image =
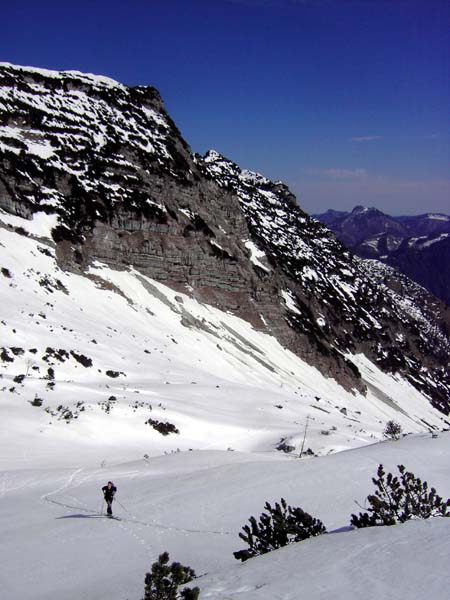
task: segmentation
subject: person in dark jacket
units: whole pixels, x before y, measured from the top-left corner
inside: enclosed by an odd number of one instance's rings
[[[117,488],[116,487],[113,483],[112,481],[108,481],[107,485],[103,486],[102,489],[107,506],[107,512],[108,516],[112,516],[112,509],[111,507],[115,493],[117,492]]]

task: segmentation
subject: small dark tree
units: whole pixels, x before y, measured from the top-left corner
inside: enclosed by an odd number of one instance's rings
[[[403,465],[399,465],[400,478],[393,476],[391,472],[386,475],[382,464],[380,464],[377,473],[378,478],[371,478],[376,488],[374,494],[368,496],[367,499],[370,505],[366,512],[351,516],[351,524],[357,528],[384,525],[393,525],[398,522],[402,523],[413,518],[425,519],[436,516],[450,516],[450,498],[444,502],[442,497],[438,496],[434,488],[428,488],[428,483],[418,478],[412,473],[407,471]]]
[[[298,542],[311,537],[326,533],[326,529],[320,520],[314,518],[300,508],[288,506],[282,497],[273,508],[267,501],[264,508],[269,512],[261,514],[259,522],[253,516],[249,518],[250,525],[244,525],[243,532],[239,533],[239,537],[248,544],[249,548],[245,550],[241,550],[233,553],[236,559],[244,561],[255,556],[263,554],[291,543]]]
[[[179,591],[178,587],[192,581],[196,576],[194,571],[189,567],[182,566],[180,563],[174,562],[169,566],[169,554],[165,551],[152,566],[151,573],[146,574],[145,579],[144,600],[197,600],[200,592],[199,588],[185,588]]]
[[[144,423],[150,425],[157,431],[162,435],[166,436],[172,433],[176,434],[180,433],[178,429],[175,425],[167,421],[165,422],[160,421],[153,419],[149,419]]]
[[[402,433],[402,429],[401,425],[393,420],[389,420],[386,424],[383,434],[385,438],[393,440],[398,440],[400,437]]]

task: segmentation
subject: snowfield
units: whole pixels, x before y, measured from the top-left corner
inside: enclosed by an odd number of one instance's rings
[[[280,455],[250,454],[222,451],[193,451],[115,464],[106,459],[86,465],[76,461],[76,448],[64,457],[68,468],[34,467],[30,456],[27,468],[20,463],[1,470],[0,529],[2,537],[0,569],[3,597],[25,600],[88,599],[130,600],[143,598],[143,576],[162,551],[168,550],[172,559],[195,568],[201,599],[319,599],[333,598],[447,599],[449,586],[450,519],[440,518],[387,527],[347,531],[351,513],[359,510],[354,500],[361,502],[374,487],[370,480],[380,462],[393,471],[400,462],[448,496],[450,489],[448,462],[450,435],[447,431],[434,440],[430,435],[412,436],[398,442],[387,442],[324,457],[299,460]],[[250,515],[259,516],[266,500],[277,501],[282,495],[292,506],[300,506],[324,521],[329,533],[241,563],[231,554],[244,546],[238,534]],[[114,510],[120,521],[101,518],[101,486],[112,477],[118,488]]]
[[[134,600],[142,597],[144,574],[162,551],[196,570],[201,600],[394,598],[449,598],[450,519],[416,521],[394,527],[349,531],[350,516],[373,488],[371,479],[381,461],[389,470],[401,463],[431,484],[446,498],[450,495],[449,448],[448,420],[403,379],[386,375],[364,356],[348,356],[358,367],[368,388],[367,395],[345,390],[281,346],[275,338],[254,329],[250,324],[130,270],[117,271],[97,263],[85,275],[61,271],[49,233],[55,219],[39,213],[30,222],[0,211],[0,582],[6,600]],[[258,517],[267,501],[283,498],[322,520],[330,533],[240,564],[231,553],[244,547],[237,535],[251,514]],[[119,489],[113,508],[120,521],[103,518],[101,487],[111,478]],[[398,421],[409,435],[398,442],[380,442],[388,419]],[[281,441],[295,449],[288,454],[275,450]]]

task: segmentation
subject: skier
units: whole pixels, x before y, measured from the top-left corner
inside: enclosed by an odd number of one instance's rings
[[[112,517],[112,510],[111,506],[113,501],[114,496],[117,490],[116,486],[114,485],[112,481],[108,481],[107,485],[103,486],[102,489],[103,495],[104,493],[104,498],[107,504],[107,512],[108,516]]]

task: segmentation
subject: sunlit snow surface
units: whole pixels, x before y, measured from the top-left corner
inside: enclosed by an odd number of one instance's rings
[[[93,265],[86,276],[61,271],[55,262],[53,245],[43,235],[53,224],[53,218],[38,213],[31,222],[0,213],[0,220],[16,228],[19,222],[41,241],[0,227],[2,318],[0,322],[2,357],[1,365],[4,410],[9,411],[5,436],[13,441],[18,431],[26,431],[25,445],[35,436],[43,438],[35,457],[46,461],[44,448],[79,439],[85,448],[106,444],[115,449],[119,443],[141,454],[155,455],[165,451],[205,448],[257,451],[273,450],[283,437],[299,449],[307,416],[309,425],[308,446],[317,455],[378,441],[387,419],[395,418],[407,432],[421,432],[432,426],[441,429],[446,422],[421,394],[404,380],[386,375],[364,357],[348,355],[362,372],[368,387],[367,396],[348,392],[285,349],[273,337],[254,330],[249,323],[194,300],[132,270],[115,271],[102,264]],[[148,419],[173,423],[181,433],[164,437],[147,424]],[[42,400],[42,407],[30,405],[36,396]],[[86,357],[92,366],[84,366],[77,358]],[[13,380],[23,374],[23,382]],[[66,419],[68,409],[74,418]]]
[[[130,599],[142,597],[143,575],[162,550],[168,550],[172,558],[191,565],[200,575],[201,598],[298,598],[299,587],[307,585],[307,598],[328,598],[332,587],[339,591],[332,598],[362,597],[352,589],[373,598],[383,596],[389,573],[411,571],[412,584],[399,577],[393,597],[424,598],[418,577],[432,586],[429,597],[441,598],[446,570],[440,566],[448,551],[448,520],[409,524],[403,528],[340,533],[308,542],[240,566],[231,553],[243,546],[237,533],[250,515],[261,513],[265,501],[282,497],[321,518],[330,530],[346,527],[356,499],[363,503],[378,463],[404,464],[449,496],[448,433],[432,440],[427,427],[443,428],[442,416],[409,383],[384,374],[363,356],[351,356],[368,387],[367,396],[348,392],[280,346],[274,337],[253,330],[250,324],[172,290],[131,270],[115,271],[101,264],[93,265],[86,276],[64,272],[57,266],[49,233],[55,219],[38,213],[30,222],[0,212],[0,352],[0,388],[0,577],[3,597],[10,599]],[[380,441],[386,421],[393,418],[407,431],[422,434],[395,444],[383,443],[353,452],[334,453]],[[123,520],[109,522],[101,517],[101,486],[111,477],[119,487],[115,511]],[[146,422],[150,419],[173,424],[180,432],[162,436]],[[355,566],[359,562],[366,573],[372,563],[383,576],[365,574],[355,588]],[[289,456],[274,450],[283,437],[296,450]],[[297,459],[306,433],[305,448],[324,457]],[[420,560],[413,548],[419,539],[428,559]],[[29,231],[28,237],[14,232],[18,226]],[[83,357],[93,363],[83,367]]]
[[[163,550],[169,551],[172,559],[192,566],[200,577],[193,583],[201,588],[200,599],[229,600],[296,600],[304,596],[309,600],[335,598],[339,600],[388,598],[395,600],[447,600],[449,587],[450,518],[416,521],[391,527],[347,531],[351,512],[359,511],[354,501],[361,501],[374,489],[370,479],[380,461],[391,471],[402,462],[418,476],[425,478],[447,497],[450,490],[450,474],[448,469],[449,433],[443,433],[435,440],[431,436],[413,437],[397,442],[388,442],[325,457],[302,460],[279,455],[208,451],[183,452],[147,459],[132,460],[131,453],[123,452],[123,462],[111,462],[102,447],[89,463],[78,458],[78,444],[59,451],[59,460],[66,467],[35,467],[32,456],[18,458],[0,473],[0,530],[1,534],[0,569],[3,597],[25,600],[130,599],[142,599],[144,575]],[[240,564],[231,554],[244,546],[237,535],[250,515],[260,515],[266,500],[277,501],[282,495],[292,506],[300,506],[322,520],[330,533]],[[110,521],[101,516],[102,502],[100,487],[110,478],[119,487],[113,509],[119,520]]]

